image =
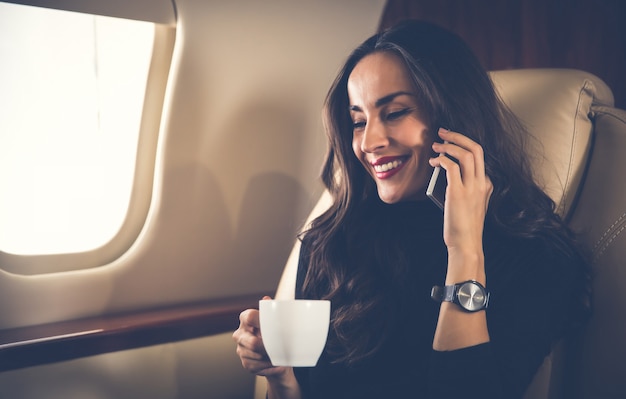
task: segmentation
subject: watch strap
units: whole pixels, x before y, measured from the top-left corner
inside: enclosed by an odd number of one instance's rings
[[[457,284],[453,285],[447,285],[443,287],[443,294],[442,301],[449,302],[454,302],[456,297],[456,291],[460,284]]]
[[[438,302],[454,302],[455,298],[456,290],[460,284],[454,284],[456,285],[437,286],[433,286],[431,292],[431,298]]]

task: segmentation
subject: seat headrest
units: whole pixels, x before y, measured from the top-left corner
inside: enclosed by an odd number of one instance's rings
[[[614,101],[612,92],[602,80],[592,74],[578,70],[564,69],[522,69],[490,72],[491,78],[501,98],[522,121],[534,139],[529,141],[528,149],[535,180],[557,204],[557,211],[566,218],[577,195],[579,186],[583,177],[593,138],[593,109],[597,106],[613,106]]]

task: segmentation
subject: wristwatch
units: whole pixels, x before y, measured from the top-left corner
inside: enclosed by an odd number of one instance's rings
[[[441,302],[443,301],[456,303],[463,310],[467,312],[476,312],[488,308],[490,294],[482,284],[474,280],[470,280],[452,285],[440,286],[433,286],[431,293],[431,298],[436,301]]]

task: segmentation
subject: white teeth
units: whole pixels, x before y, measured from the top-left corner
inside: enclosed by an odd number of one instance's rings
[[[401,160],[395,160],[393,161],[379,165],[374,165],[374,170],[377,172],[386,172],[388,171],[396,168],[404,162]]]

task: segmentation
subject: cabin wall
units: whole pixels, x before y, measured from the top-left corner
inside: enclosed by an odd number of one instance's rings
[[[83,270],[37,275],[22,275],[3,271],[0,264],[0,327],[4,329],[144,309],[274,290],[297,232],[321,191],[318,175],[325,149],[320,113],[325,94],[343,60],[354,46],[376,31],[384,4],[384,0],[315,1],[255,0],[226,1],[178,0],[173,62],[170,71],[157,153],[151,205],[145,226],[128,251],[113,262]],[[0,396],[10,398],[247,398],[252,396],[253,379],[240,366],[230,334],[101,355],[65,362],[0,373]]]

